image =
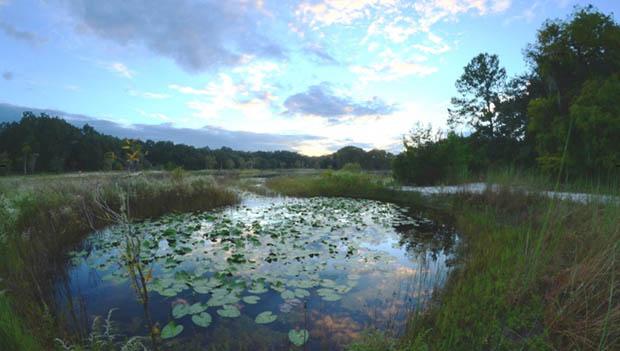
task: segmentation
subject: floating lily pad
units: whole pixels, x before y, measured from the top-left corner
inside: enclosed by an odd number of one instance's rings
[[[242,298],[243,301],[248,304],[256,304],[260,299],[260,297],[251,295],[250,296],[246,296]]]
[[[170,321],[161,331],[161,337],[162,339],[166,339],[173,338],[179,335],[184,329],[185,328],[181,325],[177,325],[173,322],[175,321]]]
[[[210,314],[206,312],[201,312],[201,313],[193,315],[191,319],[192,319],[193,323],[199,326],[204,328],[208,327],[211,323],[212,322],[212,318]]]
[[[289,290],[286,290],[281,293],[281,295],[282,299],[286,300],[295,298],[295,294],[294,292]]]
[[[222,309],[217,310],[217,312],[220,316],[228,318],[235,318],[240,316],[240,312],[238,308],[234,306],[230,305],[224,305]]]
[[[301,346],[305,344],[309,338],[309,334],[307,330],[303,329],[299,330],[290,330],[288,334],[289,339],[293,344],[297,346]]]
[[[208,307],[200,303],[195,303],[189,307],[189,314],[198,314],[204,312],[207,308]]]
[[[172,310],[172,315],[175,319],[179,319],[189,314],[190,314],[190,309],[189,305],[185,303],[181,303],[174,306]]]
[[[297,288],[299,289],[297,289],[294,290],[295,297],[300,298],[302,298],[310,296],[310,292],[306,290]]]
[[[277,315],[275,315],[270,311],[266,311],[260,313],[256,316],[255,321],[257,324],[266,324],[271,323],[277,319]]]

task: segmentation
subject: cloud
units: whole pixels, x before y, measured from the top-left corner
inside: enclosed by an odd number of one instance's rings
[[[349,97],[337,96],[332,90],[329,84],[324,82],[320,84],[308,87],[307,91],[290,96],[285,100],[284,105],[287,109],[287,114],[301,114],[325,117],[334,122],[348,116],[386,115],[395,111],[395,106],[386,103],[377,97],[373,97],[371,100],[363,101],[355,101]]]
[[[398,0],[359,0],[353,1],[331,0],[324,0],[315,3],[303,2],[297,7],[296,12],[297,16],[307,23],[314,27],[325,26],[336,24],[350,24],[357,20],[368,17],[368,10],[371,8],[377,9],[386,8],[392,8],[398,4]]]
[[[135,76],[135,72],[129,69],[125,64],[118,62],[112,62],[114,63],[105,64],[103,65],[107,68],[106,69],[121,76],[125,78],[131,79]]]
[[[9,81],[7,80],[12,80],[14,78],[14,74],[13,73],[9,71],[6,71],[2,73],[2,77],[3,79]]]
[[[164,1],[138,0],[129,1],[121,0],[92,1],[87,0],[59,0],[66,4],[69,12],[78,23],[81,32],[88,32],[121,45],[134,44],[142,45],[154,52],[174,60],[179,66],[189,72],[198,72],[222,65],[238,65],[249,55],[256,57],[284,57],[284,51],[280,45],[263,35],[266,31],[263,19],[266,15],[260,1],[236,0],[221,1],[217,0],[196,1],[190,0]]]
[[[435,67],[419,63],[412,60],[406,60],[394,59],[387,62],[366,66],[354,65],[350,67],[350,70],[358,75],[361,81],[391,81],[408,77],[409,76],[428,76],[438,71],[439,70]]]
[[[29,111],[38,114],[43,112],[53,116],[58,116],[79,127],[87,123],[100,132],[122,138],[136,138],[144,140],[168,141],[201,147],[219,148],[225,146],[236,150],[251,151],[261,150],[265,151],[286,150],[294,150],[294,147],[300,143],[322,139],[321,137],[310,135],[296,135],[261,133],[256,133],[230,130],[209,126],[195,129],[185,128],[177,128],[169,123],[158,124],[154,125],[148,124],[136,124],[124,125],[109,120],[55,110],[24,107],[4,103],[0,103],[0,122],[7,122],[19,120],[23,111]]]
[[[147,99],[153,99],[157,100],[166,99],[170,97],[169,95],[161,93],[147,92],[130,89],[129,91],[128,89],[128,94],[131,96],[144,98]]]
[[[15,27],[9,23],[0,20],[0,31],[4,32],[8,36],[18,40],[26,42],[32,45],[38,45],[45,42],[45,39],[32,32],[20,30]],[[0,7],[2,4],[0,2]]]
[[[419,32],[429,32],[434,24],[448,18],[453,18],[460,14],[474,12],[483,15],[504,12],[510,7],[512,0],[422,0],[414,1],[392,0],[357,0],[353,1],[333,0],[323,0],[312,3],[305,1],[298,5],[296,13],[299,20],[315,30],[334,25],[351,25],[358,22],[369,22],[367,31],[368,36],[380,35],[397,44],[403,43],[413,35]]]

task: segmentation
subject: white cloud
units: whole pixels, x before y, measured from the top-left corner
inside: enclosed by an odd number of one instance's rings
[[[360,80],[365,82],[370,81],[391,81],[411,76],[427,76],[438,71],[436,67],[418,63],[413,61],[407,61],[398,59],[394,59],[388,62],[366,66],[354,65],[350,67],[350,70],[358,75]]]
[[[118,62],[114,62],[105,65],[107,69],[111,72],[118,74],[118,75],[126,78],[131,79],[135,76],[135,72],[129,69],[125,64]]]
[[[354,21],[360,19],[369,17],[369,8],[377,8],[387,10],[394,7],[398,2],[398,0],[324,0],[317,3],[302,2],[297,8],[296,15],[311,26],[316,27],[337,24],[350,24]]]

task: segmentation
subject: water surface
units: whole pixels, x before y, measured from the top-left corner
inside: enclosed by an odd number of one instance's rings
[[[67,315],[77,325],[88,325],[96,315],[107,316],[110,310],[117,329],[127,336],[148,335],[149,328],[155,326],[162,331],[162,349],[265,350],[295,349],[318,350],[338,350],[359,336],[363,330],[370,327],[396,334],[402,330],[408,313],[422,305],[445,279],[454,236],[449,229],[394,205],[375,201],[334,198],[302,199],[246,195],[240,205],[221,210],[194,214],[171,215],[127,227],[117,226],[91,235],[82,248],[71,253],[73,265],[64,294],[59,293]],[[148,292],[142,295],[139,276],[131,275],[124,256],[127,230],[140,241],[143,280]]]

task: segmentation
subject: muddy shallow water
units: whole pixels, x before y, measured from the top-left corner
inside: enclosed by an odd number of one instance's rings
[[[171,215],[127,227],[117,226],[91,235],[80,249],[71,253],[72,267],[64,284],[59,284],[57,296],[66,317],[76,329],[88,329],[95,316],[107,316],[112,309],[111,319],[118,333],[127,336],[147,336],[153,326],[161,331],[160,349],[267,350],[294,349],[317,350],[337,350],[354,340],[367,328],[375,328],[396,334],[403,329],[407,314],[417,308],[422,308],[434,290],[444,282],[456,236],[449,228],[412,214],[409,210],[382,202],[333,198],[302,199],[246,195],[240,205],[221,210],[194,214]],[[127,247],[127,237],[136,238],[140,249],[142,277],[129,267],[124,257]]]

